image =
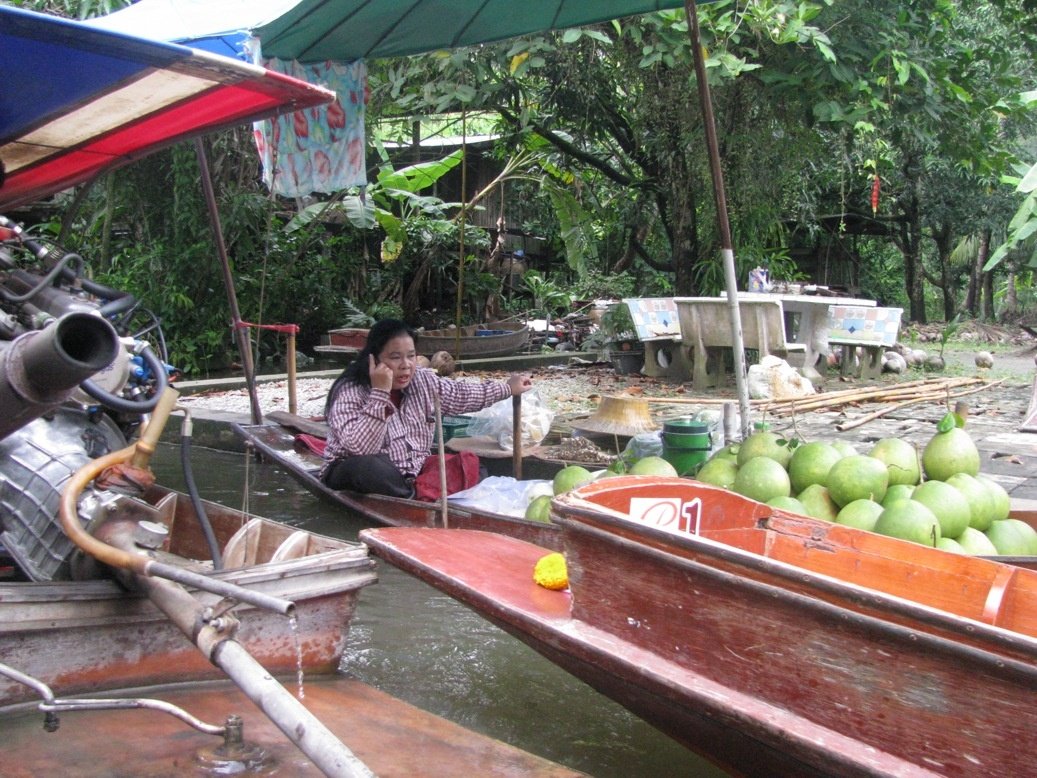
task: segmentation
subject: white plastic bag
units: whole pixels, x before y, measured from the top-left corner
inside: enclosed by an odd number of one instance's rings
[[[449,503],[465,507],[470,507],[516,517],[524,517],[526,509],[533,496],[542,493],[549,493],[551,482],[541,480],[519,480],[509,476],[489,476],[473,487],[448,496]]]
[[[468,426],[467,435],[474,437],[489,437],[494,439],[503,450],[513,449],[513,437],[514,421],[513,398],[507,398],[471,415],[472,420]],[[536,389],[521,394],[521,431],[523,447],[538,445],[548,435],[555,415]]]

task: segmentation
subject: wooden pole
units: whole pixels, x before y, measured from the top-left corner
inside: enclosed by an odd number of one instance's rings
[[[513,414],[513,473],[516,480],[522,480],[522,454],[521,405],[521,395],[517,394],[512,396]]]
[[[447,477],[446,469],[445,448],[440,396],[437,390],[433,395],[438,443],[438,465],[440,485],[440,506],[443,528],[449,528],[448,510]]]
[[[696,0],[685,0],[684,4],[688,23],[688,32],[693,52],[696,77],[706,139],[714,194],[717,221],[721,239],[721,251],[731,326],[734,361],[734,373],[740,413],[740,430],[743,438],[748,437],[750,420],[750,407],[740,311],[737,294],[737,277],[732,239],[727,210],[725,188],[714,117],[697,15]]]
[[[202,139],[196,137],[195,144],[196,156],[199,164],[201,181],[217,252],[219,258],[230,311],[233,333],[238,347],[250,402],[252,424],[262,424],[262,417],[255,380],[255,372],[250,339],[242,321],[236,295],[232,271],[224,239],[206,153]]]
[[[293,326],[288,335],[287,348],[287,365],[288,397],[289,413],[295,415],[297,412],[297,403],[296,380],[297,375],[296,346],[296,328]]]

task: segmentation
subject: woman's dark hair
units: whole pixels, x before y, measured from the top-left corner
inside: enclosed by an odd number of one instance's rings
[[[325,416],[328,412],[339,389],[346,384],[355,384],[370,387],[369,360],[370,355],[378,356],[390,340],[400,336],[409,336],[416,344],[418,340],[418,333],[403,321],[395,319],[385,319],[374,324],[369,331],[365,345],[354,360],[348,365],[336,379],[329,391],[325,406]]]

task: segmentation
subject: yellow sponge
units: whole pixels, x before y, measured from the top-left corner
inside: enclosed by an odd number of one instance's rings
[[[548,589],[555,590],[562,590],[568,588],[568,579],[566,563],[563,555],[559,553],[551,553],[539,559],[535,565],[533,577],[535,583]]]

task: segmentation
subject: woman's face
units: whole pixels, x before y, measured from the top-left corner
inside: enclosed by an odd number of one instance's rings
[[[413,339],[408,335],[400,335],[389,340],[377,356],[378,362],[386,365],[392,369],[393,375],[392,389],[397,390],[402,389],[407,386],[413,377],[417,366],[417,356]]]

